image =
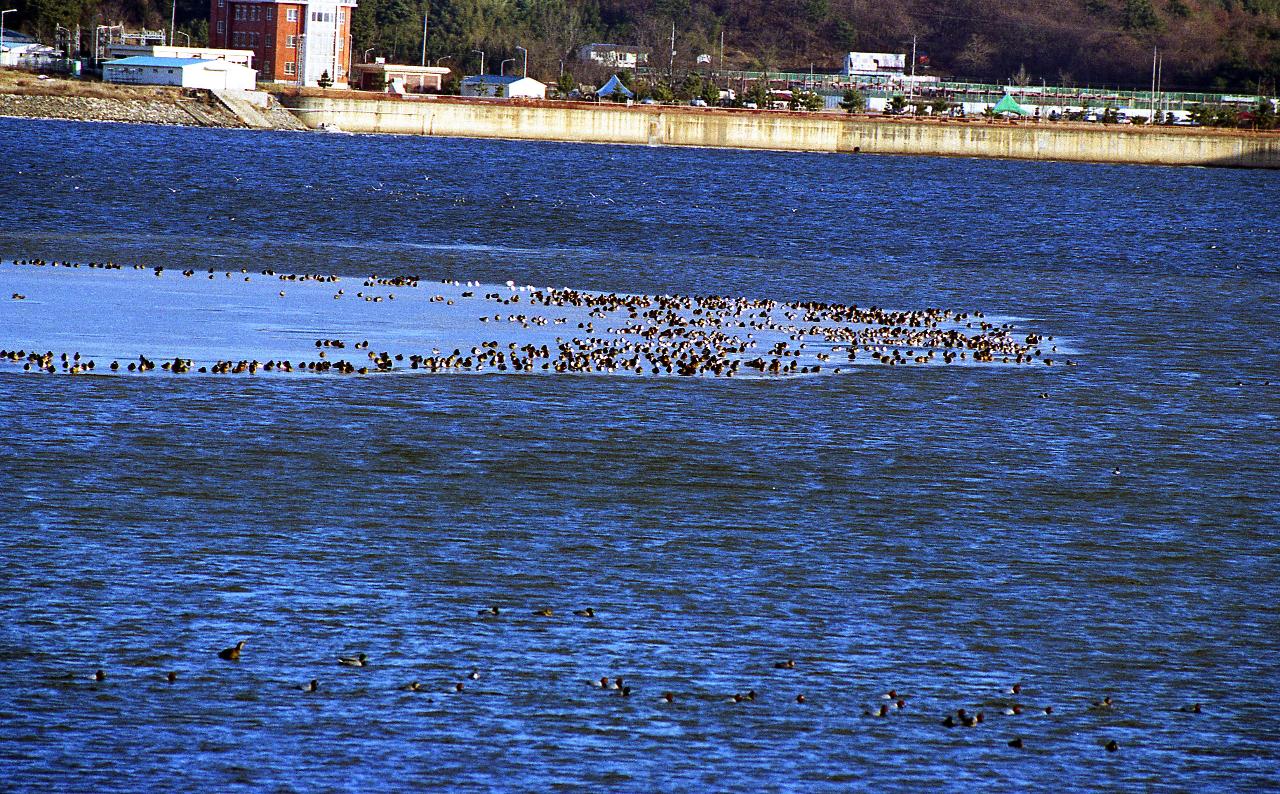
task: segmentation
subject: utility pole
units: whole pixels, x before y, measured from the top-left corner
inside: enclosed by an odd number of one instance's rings
[[[480,56],[480,70],[479,74],[484,76],[485,72],[484,67],[485,56],[485,52],[481,50],[474,50],[474,49],[470,51],[473,53],[478,53]]]
[[[911,73],[911,83],[908,94],[909,101],[913,101],[915,84],[916,68],[917,36],[913,34]]]
[[[176,0],[173,0],[171,7],[171,23],[169,33],[168,44],[171,46],[175,46],[176,7]]]
[[[670,51],[668,77],[669,81],[673,80],[674,70],[675,42],[675,38],[676,28],[674,19],[673,18],[670,42]]]
[[[1152,72],[1151,75],[1151,91],[1149,105],[1152,117],[1150,122],[1155,123],[1156,81],[1158,47],[1153,46]]]
[[[422,42],[421,65],[425,67],[426,65],[426,53],[428,30],[428,22],[430,5],[428,3],[424,11],[423,25]]]

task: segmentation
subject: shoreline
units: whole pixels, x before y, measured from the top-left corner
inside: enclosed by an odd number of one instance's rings
[[[18,78],[17,84],[0,82],[0,117],[151,124],[235,129],[310,130],[326,127],[350,133],[582,143],[859,154],[880,154],[1152,165],[1280,169],[1280,133],[1202,128],[1126,126],[1106,127],[1082,123],[888,117],[860,114],[600,104],[541,100],[500,101],[430,95],[408,98],[354,91],[284,90],[273,94],[268,109],[256,111],[234,98],[206,93],[195,97],[173,88],[120,86]]]

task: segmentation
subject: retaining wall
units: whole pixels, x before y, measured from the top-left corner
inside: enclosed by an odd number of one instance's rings
[[[905,154],[1174,165],[1280,168],[1280,134],[1195,129],[1143,128],[1022,122],[942,121],[852,118],[835,114],[799,113],[542,102],[469,101],[447,98],[342,98],[331,96],[285,96],[280,99],[309,127],[334,124],[344,131],[646,145],[697,146],[852,153]]]

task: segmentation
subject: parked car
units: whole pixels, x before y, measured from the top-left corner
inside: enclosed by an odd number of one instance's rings
[[[704,99],[700,98],[695,98],[690,100],[689,105],[693,107],[707,107],[708,105]]]

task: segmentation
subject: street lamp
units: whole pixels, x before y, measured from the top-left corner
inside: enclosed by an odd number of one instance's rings
[[[176,35],[183,35],[186,39],[186,44],[189,49],[191,46],[191,37],[186,32],[182,31],[176,31]]]
[[[371,47],[365,50],[362,56],[362,63],[368,63],[368,59],[369,53],[377,49],[376,45],[375,47]]]
[[[3,22],[3,18],[5,14],[16,12],[17,9],[0,10],[0,61],[3,61],[3,44],[4,42],[3,37],[4,33]]]
[[[470,52],[480,54],[480,74],[483,75],[485,74],[484,62],[485,60],[485,52],[481,50],[474,50],[474,49]]]
[[[516,59],[514,58],[504,59],[500,64],[500,70],[499,75],[504,76],[505,65],[508,61],[514,63]]]
[[[517,50],[522,52],[523,58],[522,77],[527,77],[527,68],[528,52],[526,48],[519,46],[515,46]]]
[[[449,55],[446,55],[436,59],[434,65],[439,68],[440,63],[445,60],[452,59],[453,56]]]

